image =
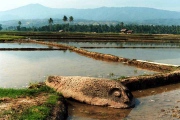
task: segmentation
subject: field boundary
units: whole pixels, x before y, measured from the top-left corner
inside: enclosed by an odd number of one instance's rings
[[[26,40],[26,41],[34,43],[43,44],[45,45],[57,47],[63,49],[67,49],[69,50],[85,56],[100,60],[112,62],[120,62],[127,65],[134,66],[144,69],[157,71],[160,72],[166,72],[175,71],[175,70],[180,68],[180,66],[176,65],[165,64],[152,62],[146,61],[141,60],[131,59],[120,57],[113,55],[109,54],[105,54],[96,52],[92,52],[81,48],[79,48],[72,46],[61,44],[53,42],[48,42],[33,40],[29,40],[30,39]]]

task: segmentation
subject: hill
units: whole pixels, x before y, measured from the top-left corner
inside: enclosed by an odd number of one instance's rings
[[[66,8],[68,9],[55,8],[51,8],[43,6],[39,4],[30,4],[25,6],[24,6],[14,9],[6,11],[1,11],[0,14],[0,21],[18,20],[27,19],[31,19],[29,20],[36,19],[48,19],[51,17],[54,19],[62,19],[64,15],[68,16],[66,17],[73,16],[75,20],[80,19],[86,20],[101,21],[116,21],[123,22],[145,24],[143,23],[150,24],[156,24],[155,21],[159,22],[162,25],[164,20],[166,25],[168,20],[169,21],[173,21],[172,24],[180,24],[180,22],[178,22],[180,18],[180,12],[171,11],[156,9],[152,8],[136,7],[105,7],[90,9],[74,9]]]

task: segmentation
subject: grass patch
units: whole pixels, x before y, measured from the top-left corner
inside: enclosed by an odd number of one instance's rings
[[[5,97],[15,98],[19,97],[28,96],[34,96],[39,94],[43,92],[53,93],[52,92],[54,91],[52,89],[46,86],[43,86],[39,88],[29,89],[15,89],[9,88],[11,89],[0,88],[0,98]]]
[[[0,34],[0,40],[9,40],[22,39],[26,37],[13,35]]]
[[[56,92],[52,89],[45,85],[41,85],[43,86],[37,87],[39,88],[34,87],[31,89],[4,89],[0,88],[0,97],[2,100],[0,100],[0,103],[4,103],[3,102],[3,98],[11,98],[9,102],[8,100],[8,103],[14,101],[13,107],[10,108],[0,112],[0,119],[4,117],[2,116],[8,116],[8,119],[28,120],[43,120],[47,118],[51,115],[53,108],[57,105],[58,101],[59,100],[60,100],[62,96],[58,93]],[[27,103],[21,104],[21,102],[18,104],[19,103],[14,100],[18,100],[19,99],[25,101],[31,101],[32,99],[32,103]],[[37,104],[33,102],[36,101],[37,103]],[[35,84],[34,86],[36,86]],[[27,105],[28,104],[30,105]],[[30,107],[27,107],[28,106]]]
[[[57,94],[51,94],[48,98],[46,102],[43,104],[39,106],[33,106],[27,109],[22,113],[21,114],[18,119],[21,120],[43,120],[47,118],[51,113],[53,107],[55,107],[55,104],[56,106],[58,99],[61,97]]]
[[[49,107],[42,105],[44,106],[34,106],[28,109],[24,112],[22,114],[19,118],[16,119],[23,120],[42,120],[46,118],[47,118],[48,114],[49,116],[50,108]]]

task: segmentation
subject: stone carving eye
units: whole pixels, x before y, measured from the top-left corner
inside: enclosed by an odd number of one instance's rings
[[[117,97],[121,97],[121,90],[117,88],[114,88],[109,91],[109,95],[111,95]]]
[[[120,97],[121,96],[121,92],[119,91],[114,91],[113,95],[117,97]]]

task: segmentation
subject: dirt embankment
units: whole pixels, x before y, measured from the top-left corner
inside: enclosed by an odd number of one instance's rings
[[[62,49],[68,49],[82,55],[87,56],[92,58],[106,61],[117,62],[121,62],[128,65],[134,66],[145,69],[157,71],[162,72],[172,71],[178,68],[180,66],[167,65],[155,63],[150,62],[146,61],[142,61],[134,59],[130,59],[116,56],[115,55],[99,53],[97,52],[92,52],[81,48],[77,48],[73,46],[63,45],[65,44],[59,44],[52,42],[46,42],[33,40],[29,40],[29,42],[33,42],[35,43],[47,45],[61,48]]]
[[[147,76],[141,76],[133,77],[121,80],[120,82],[124,85],[126,86],[132,91],[144,89],[150,88],[157,87],[164,85],[166,85],[180,82],[180,71],[173,71],[175,72],[165,73],[161,73],[153,75]]]
[[[128,87],[131,90],[136,90],[143,89],[160,86],[163,85],[171,84],[173,83],[180,82],[179,80],[180,76],[180,71],[178,71],[180,68],[180,66],[170,65],[166,64],[162,64],[151,62],[133,59],[124,58],[115,56],[110,54],[104,54],[96,52],[92,52],[84,49],[78,48],[71,46],[60,44],[55,43],[51,42],[45,42],[33,40],[30,40],[30,42],[34,42],[36,43],[48,45],[68,49],[82,55],[96,59],[101,60],[113,62],[119,62],[123,63],[127,65],[135,66],[141,68],[160,72],[162,73],[150,76],[142,76],[130,78],[126,80],[122,81],[124,85]]]
[[[40,50],[44,51],[55,50],[68,50],[66,49],[62,49],[58,48],[60,49],[48,48],[0,48],[0,51],[42,51]]]
[[[47,33],[41,32],[15,32],[17,33],[11,32],[7,34],[9,35],[13,35],[22,36],[28,38],[42,40],[42,41],[45,40],[55,41],[58,40],[64,41],[85,42],[90,42],[94,41],[101,42],[113,41],[114,42],[121,41],[138,42],[136,41],[145,42],[175,42],[179,43],[180,42],[180,38],[179,35],[167,34],[133,34],[127,35],[129,34],[110,33],[102,33],[104,34],[98,33],[83,33],[65,32],[61,33],[57,32],[45,32]]]

